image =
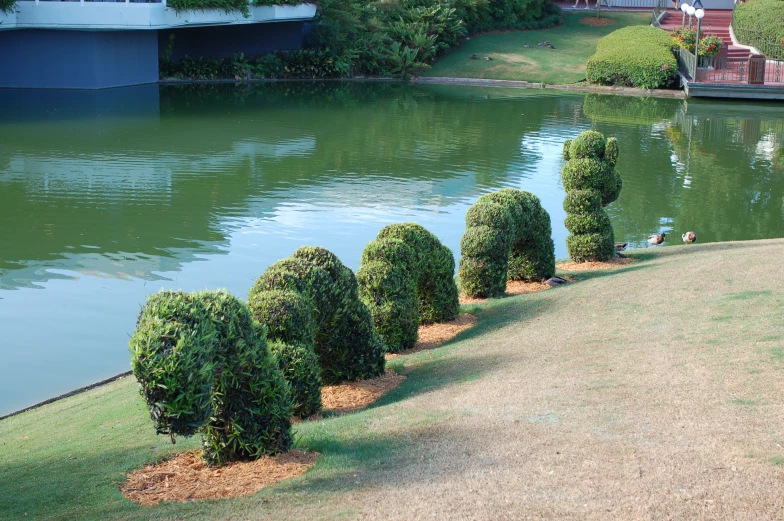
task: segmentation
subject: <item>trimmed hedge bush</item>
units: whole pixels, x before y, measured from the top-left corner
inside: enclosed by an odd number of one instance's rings
[[[677,77],[677,62],[673,52],[674,43],[668,33],[659,29],[647,26],[631,26],[614,31],[598,41],[596,53],[589,58],[586,67],[586,77],[589,82],[598,84],[637,87],[646,89],[663,88],[675,85]]]
[[[784,59],[784,0],[755,0],[737,5],[734,12],[733,29],[736,36],[742,44],[754,46],[769,58]]]
[[[270,352],[277,357],[278,365],[284,376],[291,386],[294,405],[293,410],[295,415],[304,418],[312,415],[320,411],[322,407],[322,399],[321,394],[322,382],[319,373],[319,366],[317,357],[311,348],[306,346],[289,344],[277,340],[269,343]]]
[[[203,292],[191,294],[168,291],[152,295],[142,309],[135,332],[130,342],[132,367],[158,433],[189,436],[201,430],[204,446],[203,457],[209,465],[219,465],[236,460],[257,458],[263,455],[289,450],[292,440],[290,417],[292,413],[290,388],[268,350],[263,330],[254,322],[247,306],[226,292]]]
[[[570,256],[575,262],[608,260],[614,256],[614,234],[610,220],[603,207],[616,200],[622,187],[622,179],[615,169],[618,153],[617,141],[613,138],[606,139],[601,133],[594,131],[585,131],[573,140],[567,140],[564,144],[563,156],[566,161],[561,174],[563,186],[567,193],[564,202],[564,209],[567,213],[565,225],[570,234],[567,238],[567,248]]]
[[[374,331],[372,316],[360,299],[356,277],[335,255],[323,248],[304,247],[297,250],[293,256],[273,264],[257,280],[249,293],[249,304],[254,317],[262,324],[267,325],[269,338],[291,344],[296,344],[313,350],[317,356],[322,380],[331,384],[377,376],[383,373],[385,349],[382,340]]]
[[[442,244],[437,237],[416,222],[388,225],[381,230],[376,239],[368,244],[362,254],[361,266],[357,274],[362,299],[372,313],[376,330],[386,344],[388,352],[396,352],[413,347],[418,339],[418,325],[455,319],[459,312],[458,290],[454,280],[455,264],[451,250]]]
[[[466,213],[466,231],[461,240],[461,254],[459,274],[461,288],[466,295],[473,297],[492,297],[504,294],[508,280],[540,280],[551,276],[555,270],[555,260],[550,217],[535,195],[521,190],[507,188],[481,196]]]

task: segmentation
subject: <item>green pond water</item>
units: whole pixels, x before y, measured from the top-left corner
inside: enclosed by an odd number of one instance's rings
[[[705,102],[555,93],[549,91],[389,84],[287,83],[246,87],[149,87],[90,92],[0,91],[0,415],[130,369],[127,343],[144,297],[162,288],[184,289],[224,288],[244,298],[257,275],[301,245],[323,245],[356,270],[363,247],[386,224],[410,220],[423,224],[458,254],[466,209],[483,193],[507,186],[537,193],[551,216],[557,257],[566,258],[562,186],[559,180],[562,142],[591,127],[618,139],[621,153],[618,167],[625,184],[619,200],[608,207],[618,240],[645,248],[649,233],[673,232],[666,245],[680,243],[680,233],[694,229],[700,242],[784,237],[784,105]]]

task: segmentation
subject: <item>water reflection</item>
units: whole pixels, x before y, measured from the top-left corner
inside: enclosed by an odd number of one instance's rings
[[[457,253],[466,209],[483,192],[508,185],[536,192],[552,217],[558,257],[566,257],[560,177],[562,141],[590,127],[619,138],[624,191],[609,209],[618,239],[642,245],[650,232],[696,230],[701,242],[783,236],[782,109],[775,105],[738,105],[513,90],[391,84],[292,83],[246,87],[161,88],[72,94],[14,91],[13,99],[2,94],[0,127],[0,352],[7,363],[0,367],[0,414],[126,369],[129,363],[125,345],[144,296],[162,287],[192,289],[224,287],[241,296],[266,266],[304,244],[321,244],[336,252],[349,265],[356,268],[362,247],[387,223],[414,219],[429,228]]]

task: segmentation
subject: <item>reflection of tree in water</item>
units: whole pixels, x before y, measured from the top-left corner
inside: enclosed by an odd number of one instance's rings
[[[761,119],[753,117],[703,117],[682,112],[668,131],[674,154],[687,169],[683,177],[684,183],[678,191],[678,204],[674,218],[681,228],[696,229],[700,237],[710,241],[771,238],[784,236],[784,223],[781,219],[784,178],[774,167],[775,152],[780,146],[783,127],[780,119]],[[739,170],[739,164],[747,167]]]
[[[161,89],[161,120],[108,122],[98,128],[73,122],[27,126],[0,145],[0,159],[7,155],[9,168],[0,179],[0,221],[6,223],[3,242],[14,246],[0,257],[0,275],[29,264],[70,268],[83,260],[81,267],[117,276],[154,277],[150,272],[176,269],[199,253],[214,252],[227,242],[225,219],[272,213],[280,201],[320,191],[340,193],[338,204],[361,206],[380,202],[393,206],[418,200],[433,204],[449,204],[449,199],[474,194],[478,186],[499,186],[509,174],[509,164],[518,156],[521,134],[540,125],[541,115],[533,109],[523,122],[507,125],[511,113],[503,103],[470,103],[401,84],[362,85],[331,83],[294,83],[241,88]],[[350,177],[378,193],[344,191],[342,183]],[[26,283],[8,272],[2,282],[12,286]],[[22,277],[46,278],[51,276],[41,270],[29,270]],[[101,266],[86,266],[86,255]],[[125,266],[114,269],[113,260]]]
[[[618,136],[621,148],[618,170],[624,175],[624,188],[618,201],[608,208],[619,240],[632,241],[643,247],[646,235],[659,230],[674,230],[673,241],[679,240],[679,234],[689,230],[697,231],[700,242],[784,237],[784,224],[781,219],[784,176],[777,173],[776,150],[780,150],[784,127],[779,113],[768,108],[737,108],[717,103],[685,103],[673,100],[652,100],[589,95],[584,106],[585,114],[593,119],[595,127],[606,134]],[[639,113],[641,124],[635,124]]]

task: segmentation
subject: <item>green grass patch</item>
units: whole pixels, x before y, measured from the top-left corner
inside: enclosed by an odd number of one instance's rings
[[[647,25],[650,20],[650,13],[606,13],[602,15],[617,21],[614,25],[595,27],[580,23],[580,19],[594,14],[586,13],[569,13],[564,15],[564,24],[554,29],[488,34],[476,37],[466,41],[457,49],[434,64],[423,76],[512,80],[539,82],[550,84],[570,84],[585,80],[585,65],[589,57],[593,54],[600,39],[618,28],[636,25]],[[545,40],[550,42],[556,49],[550,49],[536,44]],[[471,54],[476,54],[479,59],[471,59]],[[486,55],[492,57],[491,61],[485,60]]]
[[[4,520],[150,520],[331,519],[354,518],[367,514],[361,501],[375,501],[392,488],[450,480],[468,464],[510,466],[503,458],[490,460],[482,450],[502,441],[531,460],[563,444],[584,448],[586,432],[617,439],[620,446],[632,446],[637,437],[619,439],[647,427],[651,417],[661,420],[662,436],[653,439],[649,450],[669,455],[681,440],[673,431],[729,443],[749,433],[738,411],[769,419],[760,432],[774,430],[781,388],[770,359],[784,360],[783,347],[755,349],[756,341],[743,329],[751,324],[766,324],[766,336],[781,335],[780,306],[768,298],[751,307],[746,300],[725,298],[731,294],[723,279],[743,261],[751,281],[769,271],[770,259],[780,257],[784,242],[771,240],[764,246],[751,242],[722,256],[721,244],[709,244],[639,253],[645,260],[617,270],[583,273],[580,282],[553,290],[490,301],[463,308],[479,315],[479,323],[443,347],[394,358],[388,366],[408,378],[365,411],[296,425],[295,447],[321,453],[316,465],[305,474],[243,498],[141,507],[123,497],[119,490],[125,473],[178,452],[198,448],[198,439],[180,440],[173,446],[167,436],[156,436],[134,378],[128,378],[0,421],[0,518]],[[699,431],[683,431],[671,404],[695,402],[714,406],[692,408]],[[494,424],[477,441],[465,428],[475,432],[485,414]],[[743,388],[741,399],[724,398],[723,390]],[[709,318],[720,314],[728,319],[719,332]],[[780,295],[784,282],[774,278],[765,284]],[[550,496],[563,486],[543,483],[541,493]],[[617,493],[617,484],[596,479],[599,486]],[[538,444],[544,428],[556,444]],[[520,439],[509,437],[508,425],[522,429]],[[484,393],[468,405],[454,397],[470,398],[473,393]],[[651,410],[638,418],[632,411],[644,405]],[[769,459],[773,465],[784,466],[784,456]],[[749,379],[748,367],[765,367]],[[498,402],[501,390],[515,399]],[[703,459],[716,449],[706,443]],[[695,288],[701,292],[699,302],[690,297]],[[456,510],[454,518],[465,518],[466,510]],[[707,264],[716,277],[703,276]],[[710,341],[719,348],[704,349]],[[709,419],[716,429],[704,428]]]

